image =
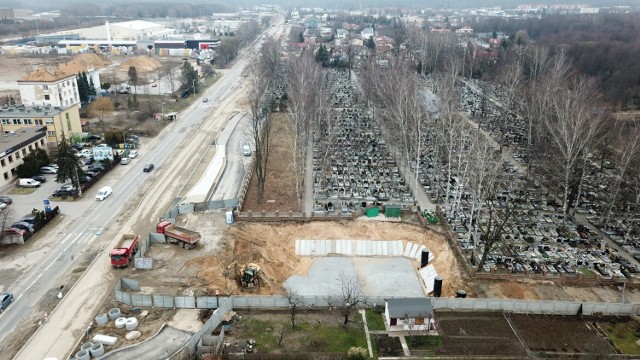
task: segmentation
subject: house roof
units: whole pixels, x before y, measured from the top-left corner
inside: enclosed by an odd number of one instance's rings
[[[431,299],[427,298],[396,298],[386,300],[390,319],[391,318],[418,317],[422,316],[426,318],[429,313],[433,316],[433,308]]]

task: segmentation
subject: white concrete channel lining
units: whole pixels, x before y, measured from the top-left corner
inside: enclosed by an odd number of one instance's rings
[[[295,254],[301,256],[356,256],[369,257],[373,256],[384,257],[402,257],[414,259],[420,262],[423,250],[427,250],[426,246],[410,242],[405,243],[401,240],[330,240],[319,239],[315,240],[295,240]],[[438,276],[435,268],[432,263],[436,257],[429,250],[429,264],[418,271],[421,279],[426,290],[427,294],[432,292],[434,288],[434,278]]]
[[[204,202],[206,201],[210,191],[218,180],[224,168],[226,160],[226,144],[237,125],[246,114],[243,112],[238,112],[221,132],[216,140],[216,152],[213,159],[209,164],[206,170],[196,184],[186,195],[182,203],[193,203]]]

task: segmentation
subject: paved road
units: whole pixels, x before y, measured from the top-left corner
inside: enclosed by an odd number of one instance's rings
[[[219,200],[236,198],[240,189],[247,167],[250,166],[250,160],[251,158],[242,154],[242,144],[251,144],[252,140],[247,127],[250,126],[250,117],[244,116],[237,124],[225,144],[226,160],[224,170],[215,186],[211,200]]]
[[[212,112],[211,102],[223,99],[237,90],[241,73],[248,62],[248,56],[242,54],[237,61],[213,87],[203,94],[212,101],[205,103],[199,101],[195,102],[158,136],[142,149],[138,159],[128,165],[125,173],[119,178],[107,176],[99,186],[108,185],[113,186],[114,194],[104,202],[92,204],[83,217],[75,220],[60,242],[55,242],[54,248],[48,252],[38,268],[28,272],[29,276],[20,282],[25,289],[18,292],[23,296],[28,288],[35,293],[31,297],[40,298],[48,288],[46,284],[56,283],[57,276],[72,264],[71,260],[57,261],[72,252],[81,250],[96,237],[96,232],[86,230],[92,227],[101,228],[111,223],[127,200],[142,198],[133,212],[128,214],[126,223],[110,231],[110,236],[104,239],[109,242],[104,248],[108,249],[114,246],[119,233],[129,232],[131,228],[145,224],[150,228],[161,212],[165,211],[172,201],[171,194],[176,194],[188,171],[196,165],[197,159],[193,154],[201,151],[208,146],[213,135],[221,130],[227,120],[209,116]],[[32,337],[15,359],[39,359],[49,356],[65,358],[78,340],[78,334],[93,318],[102,304],[102,300],[110,293],[114,275],[107,260],[102,256],[98,256],[97,260],[92,263],[50,316],[48,321]],[[14,308],[24,308],[4,331],[9,331],[31,307],[25,302],[18,302]],[[145,163],[155,163],[157,168],[152,173],[144,174],[141,169]]]

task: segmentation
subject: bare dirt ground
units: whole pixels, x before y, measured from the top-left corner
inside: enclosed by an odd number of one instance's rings
[[[267,168],[267,179],[265,183],[265,189],[264,204],[257,204],[257,184],[255,176],[251,180],[242,209],[242,211],[299,211],[300,209],[296,200],[295,187],[295,176],[291,170],[292,155],[291,148],[291,138],[287,129],[286,124],[288,115],[284,113],[273,113],[273,118],[274,124],[270,148],[269,162]]]

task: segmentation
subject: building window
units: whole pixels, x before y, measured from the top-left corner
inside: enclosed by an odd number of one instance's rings
[[[13,168],[12,167],[11,172],[12,177],[15,177],[17,174],[17,172],[15,168]]]
[[[9,176],[7,172],[4,172],[4,180],[8,180],[9,178]]]
[[[22,155],[25,156],[26,156],[26,153],[27,155],[26,149],[23,148],[22,151]],[[29,145],[29,149],[30,147],[32,145]]]
[[[34,121],[35,125],[43,125],[43,123],[42,119],[35,119]]]
[[[13,163],[13,156],[11,155],[8,156],[9,163]]]
[[[32,120],[30,119],[24,119],[24,124],[30,125],[32,124]]]
[[[48,90],[48,85],[43,85],[43,89],[46,90]]]
[[[10,124],[10,120],[8,119],[2,119],[2,123],[3,125],[7,125]]]
[[[56,136],[56,132],[54,131],[47,131],[47,136]]]
[[[15,155],[16,160],[20,159],[20,157],[21,157],[19,152],[16,152]]]
[[[21,124],[21,120],[19,119],[13,119],[13,123],[14,125],[18,125]]]
[[[53,119],[46,119],[45,121],[46,125],[54,125],[54,123]]]
[[[40,143],[43,147],[45,144],[45,143],[44,139],[42,139],[41,138]]]
[[[3,168],[6,164],[5,159],[1,159],[0,162],[0,164]]]
[[[50,100],[50,95],[46,95],[44,96],[45,100]]]
[[[30,152],[33,151],[33,146],[31,143],[28,147],[28,148]]]

